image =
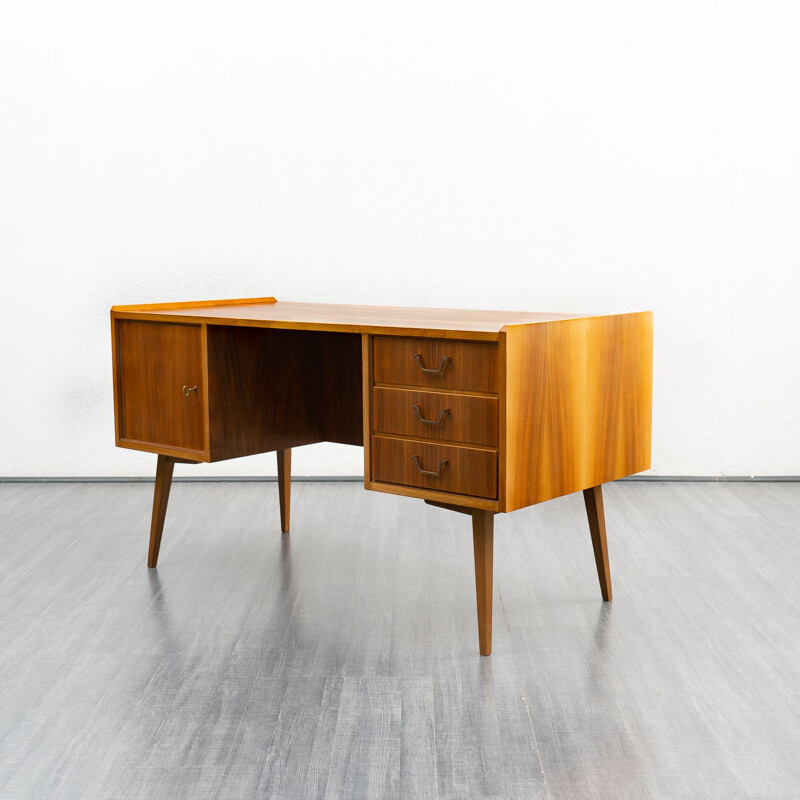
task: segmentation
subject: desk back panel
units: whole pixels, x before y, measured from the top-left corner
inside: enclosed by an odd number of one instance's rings
[[[361,339],[360,335],[216,325],[208,325],[210,460],[215,461],[325,441],[361,445],[363,441],[361,386]]]
[[[314,371],[307,368],[316,361],[316,341],[302,332],[215,325],[207,327],[208,347],[210,446],[210,460],[215,461],[289,448],[322,441],[316,398],[317,388]]]
[[[318,413],[322,427],[323,441],[362,446],[363,441],[362,356],[362,335],[353,333],[317,332],[317,364],[314,369],[316,373]]]

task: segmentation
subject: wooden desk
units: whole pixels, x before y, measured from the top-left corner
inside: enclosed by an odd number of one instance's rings
[[[158,454],[148,564],[156,567],[174,463],[212,462],[271,451],[277,451],[281,530],[289,531],[291,448],[325,440],[364,447],[365,488],[421,499],[437,506],[472,516],[480,653],[491,653],[493,520],[495,513],[508,512],[569,493],[583,490],[603,600],[612,599],[601,484],[650,468],[652,384],[652,313],[646,312],[607,316],[309,304],[253,299],[115,307],[111,309],[116,445]]]

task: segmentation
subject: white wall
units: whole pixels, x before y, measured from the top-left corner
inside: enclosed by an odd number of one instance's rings
[[[654,309],[656,317],[654,473],[695,475],[800,474],[800,326],[796,278],[800,262],[800,52],[795,2],[567,3],[299,3],[17,3],[0,17],[0,476],[145,475],[153,473],[153,456],[114,449],[108,311],[111,304],[268,295],[290,300],[597,312]],[[296,473],[359,474],[362,454],[354,448],[318,444],[295,453]],[[197,468],[191,474],[261,474],[274,472],[272,455]]]

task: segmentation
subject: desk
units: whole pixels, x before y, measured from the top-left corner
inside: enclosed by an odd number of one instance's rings
[[[273,451],[277,452],[281,531],[289,532],[291,448],[325,440],[364,447],[364,488],[421,499],[434,506],[466,514],[472,519],[480,653],[491,653],[493,517],[572,492],[583,491],[603,600],[612,599],[601,484],[650,468],[652,385],[652,313],[592,315],[310,304],[261,298],[113,307],[111,311],[116,445],[158,455],[147,566],[157,565],[174,464],[210,462]]]

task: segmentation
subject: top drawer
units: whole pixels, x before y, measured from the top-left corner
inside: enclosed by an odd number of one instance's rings
[[[378,383],[493,393],[498,392],[498,346],[493,343],[390,337],[375,337],[373,353],[373,380]]]

